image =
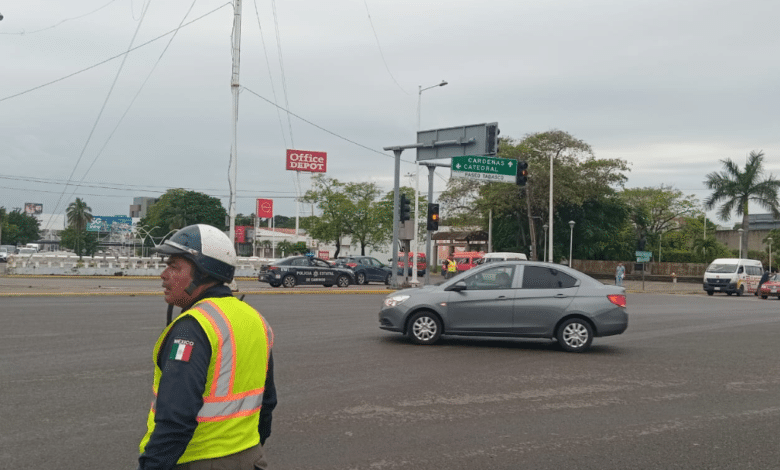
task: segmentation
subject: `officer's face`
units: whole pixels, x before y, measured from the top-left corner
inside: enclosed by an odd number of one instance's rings
[[[190,304],[192,297],[184,291],[193,280],[194,266],[187,259],[177,256],[172,256],[167,259],[167,268],[162,272],[161,277],[163,281],[162,286],[164,290],[165,301],[170,304],[183,308]]]

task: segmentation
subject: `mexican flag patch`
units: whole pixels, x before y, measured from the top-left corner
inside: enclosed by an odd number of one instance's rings
[[[177,360],[187,362],[189,361],[193,346],[194,346],[194,342],[188,340],[182,339],[174,339],[174,346],[172,347],[169,359],[173,360]]]

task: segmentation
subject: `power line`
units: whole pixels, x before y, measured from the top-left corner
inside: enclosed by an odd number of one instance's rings
[[[18,93],[1,98],[0,101],[1,102],[17,97],[59,82],[102,65],[120,57],[124,56],[132,52],[148,45],[164,37],[174,33],[180,29],[180,28],[188,26],[214,13],[224,7],[232,4],[230,3],[225,3],[219,7],[175,29],[161,35],[122,53],[114,56],[88,67],[65,76]]]
[[[83,157],[106,107],[118,80],[124,68],[128,55],[125,54],[112,82],[100,110],[90,131],[86,141],[69,177],[68,181],[63,189],[62,193],[56,203],[53,213],[56,213],[71,181]],[[141,18],[138,24],[128,47],[128,53],[137,36],[149,7],[151,0],[148,0],[143,9]],[[45,227],[48,231],[49,226]]]
[[[380,55],[383,62],[388,73],[393,81],[404,94],[409,95],[397,81],[391,71],[386,61],[375,27],[374,27],[370,12],[368,8],[367,2],[368,1],[364,0],[364,3],[371,28],[373,32]]]
[[[57,23],[53,25],[37,30],[27,32],[23,31],[16,33],[0,32],[0,35],[23,35],[32,34],[48,30],[59,26],[68,21],[82,18],[90,15],[102,9],[115,2],[117,0],[110,0],[109,2],[98,8],[88,13],[78,16],[64,19]]]
[[[389,158],[394,158],[394,156],[388,154],[366,146],[342,136],[334,132],[324,128],[298,115],[287,109],[282,108],[285,112],[310,125],[336,137],[357,146],[372,152]],[[281,108],[280,106],[268,99],[262,96],[248,88],[242,86],[243,89],[261,99],[276,107]],[[401,161],[408,163],[413,164],[414,162],[402,159]]]

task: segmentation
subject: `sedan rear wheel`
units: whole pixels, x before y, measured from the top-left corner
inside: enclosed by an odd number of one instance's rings
[[[290,288],[295,287],[296,283],[295,277],[293,275],[287,274],[283,279],[282,283],[285,288]]]
[[[392,274],[390,273],[388,273],[384,281],[385,285],[390,285],[390,284],[392,280]]]
[[[579,318],[572,318],[563,322],[558,329],[556,337],[558,342],[565,351],[570,352],[584,352],[590,347],[593,337],[593,332],[592,328],[588,322]]]
[[[358,285],[362,285],[367,283],[365,273],[361,272],[356,274],[356,284]]]
[[[441,335],[442,331],[442,326],[440,321],[437,316],[427,311],[415,313],[410,320],[407,334],[411,340],[415,343],[423,345],[427,345],[435,343]]]
[[[350,280],[348,276],[346,275],[340,275],[337,280],[337,286],[340,287],[348,287],[350,284]]]

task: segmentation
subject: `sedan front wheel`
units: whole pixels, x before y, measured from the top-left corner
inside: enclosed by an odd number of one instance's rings
[[[429,312],[424,311],[414,314],[409,323],[407,334],[411,340],[415,343],[423,345],[427,345],[435,343],[441,335],[442,331],[442,326],[440,321],[437,316]]]
[[[579,318],[572,318],[563,322],[558,329],[556,336],[558,342],[563,349],[568,352],[584,352],[590,347],[593,337],[593,332],[592,328],[588,322]]]

